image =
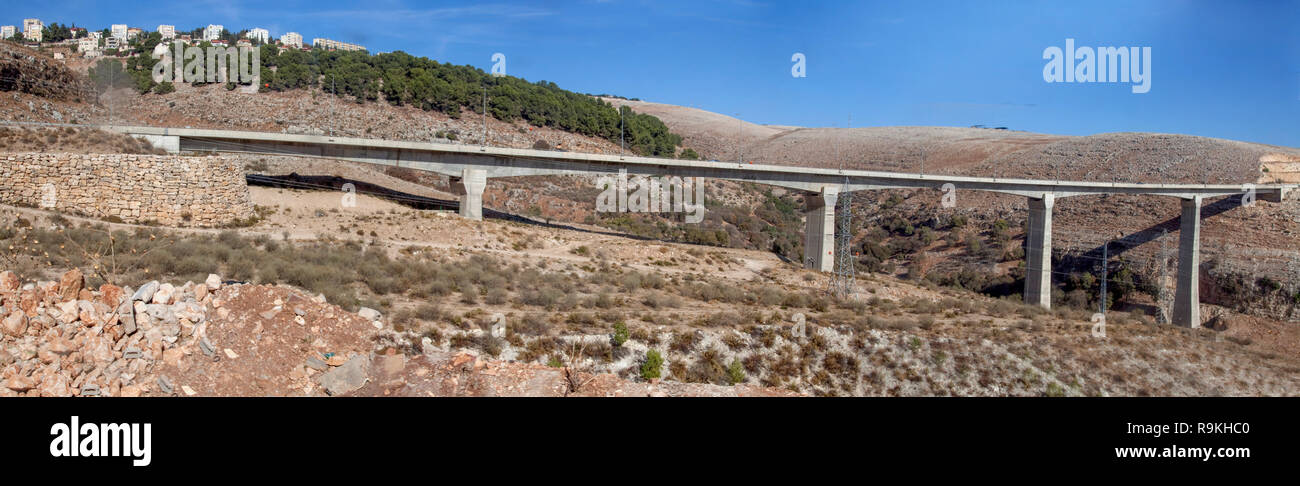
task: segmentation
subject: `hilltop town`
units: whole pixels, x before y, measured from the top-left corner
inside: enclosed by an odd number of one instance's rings
[[[245,46],[250,47],[268,44],[303,50],[319,49],[349,51],[367,51],[362,45],[320,37],[312,38],[311,43],[304,43],[304,36],[297,32],[286,32],[277,39],[271,39],[268,29],[257,27],[231,32],[222,25],[212,24],[186,32],[177,30],[174,25],[159,25],[152,31],[119,23],[100,30],[90,30],[84,27],[68,26],[55,23],[47,25],[39,18],[24,18],[21,25],[0,25],[0,39],[20,42],[30,47],[53,49],[57,58],[74,53],[85,58],[96,58],[104,56],[117,56],[133,43],[139,43],[155,33],[161,41],[178,41],[188,44],[200,45],[204,43],[217,46]]]

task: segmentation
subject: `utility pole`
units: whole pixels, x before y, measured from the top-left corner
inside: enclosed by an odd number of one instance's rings
[[[487,130],[486,117],[487,112],[486,105],[487,94],[486,85],[484,85],[483,90],[483,111],[482,115],[483,125],[482,145],[486,147]]]
[[[335,78],[334,74],[331,72],[331,90],[334,99],[331,99],[330,128],[330,137],[334,137],[335,130],[334,128],[336,124],[335,112],[335,108],[337,93]]]
[[[624,107],[620,105],[619,109],[620,119],[620,150],[623,155],[626,151],[625,146],[625,141],[624,114]]]
[[[835,245],[834,249],[835,261],[834,275],[831,280],[830,287],[830,292],[833,297],[841,299],[850,299],[855,293],[855,261],[852,249],[852,204],[848,178],[846,176],[838,196],[836,218]]]
[[[1107,302],[1108,256],[1108,247],[1109,239],[1103,241],[1102,277],[1100,284],[1100,312],[1104,315],[1106,312]]]
[[[1162,229],[1161,238],[1160,236],[1161,246],[1159,277],[1159,285],[1157,299],[1158,310],[1157,321],[1162,324],[1170,322],[1169,294],[1167,288],[1169,253],[1167,242],[1167,230]]]

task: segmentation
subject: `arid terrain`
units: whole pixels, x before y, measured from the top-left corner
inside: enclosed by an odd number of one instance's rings
[[[454,201],[445,177],[327,160],[229,154],[249,175],[307,177],[317,188],[249,186],[257,217],[225,230],[134,225],[28,207],[0,206],[0,395],[745,396],[794,395],[919,396],[1111,396],[1296,395],[1300,382],[1300,329],[1295,320],[1300,201],[1237,206],[1230,200],[1206,214],[1202,234],[1204,328],[1183,329],[1157,323],[1160,230],[1176,249],[1178,201],[1135,197],[1076,197],[1057,203],[1054,241],[1063,274],[1054,310],[1022,305],[1018,293],[1025,201],[1021,198],[961,192],[956,208],[940,208],[938,191],[881,191],[854,195],[855,251],[860,251],[856,296],[839,300],[827,294],[828,275],[800,268],[801,195],[748,184],[710,181],[708,220],[694,229],[668,218],[597,214],[591,182],[578,176],[491,180],[484,205],[496,215],[480,222],[412,202],[419,198]],[[939,127],[806,128],[755,125],[701,110],[609,98],[660,118],[703,158],[809,166],[979,175],[1140,182],[1249,182],[1289,177],[1298,149],[1179,135],[1124,133],[1071,137],[992,129]],[[346,102],[319,91],[243,94],[212,84],[159,95],[117,89],[91,100],[47,88],[85,73],[30,60],[30,82],[0,91],[0,120],[15,122],[104,123],[230,128],[473,144],[482,138],[483,119],[373,103]],[[88,128],[0,127],[0,153],[155,153],[138,141]],[[620,147],[605,140],[488,118],[488,144],[515,147],[551,146],[581,152],[618,153]],[[1109,239],[1113,271],[1132,277],[1100,329],[1093,320],[1095,285],[1084,282],[1093,250]],[[366,188],[351,205],[337,188],[346,181]]]

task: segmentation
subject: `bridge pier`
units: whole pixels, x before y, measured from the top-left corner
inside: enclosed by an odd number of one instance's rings
[[[1172,314],[1172,324],[1183,327],[1199,328],[1201,324],[1199,302],[1199,243],[1201,196],[1193,196],[1191,199],[1182,199],[1182,210],[1180,218],[1180,229],[1178,271],[1174,306]]]
[[[464,218],[472,220],[482,220],[482,195],[486,186],[486,171],[481,169],[471,169],[467,168],[462,170],[462,176],[450,178],[452,193],[459,195],[459,214]]]
[[[834,186],[827,186],[822,188],[821,193],[809,195],[805,198],[806,204],[805,215],[806,219],[804,253],[805,268],[814,269],[824,272],[834,271],[835,208],[838,197],[839,188]]]
[[[1038,305],[1049,310],[1051,306],[1051,276],[1052,268],[1051,257],[1052,213],[1054,205],[1054,195],[1049,193],[1040,198],[1028,198],[1029,213],[1025,252],[1026,266],[1024,297],[1026,304]]]

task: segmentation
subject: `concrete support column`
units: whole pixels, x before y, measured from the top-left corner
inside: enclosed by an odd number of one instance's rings
[[[1192,328],[1200,328],[1199,275],[1199,243],[1201,196],[1196,196],[1190,199],[1183,199],[1180,220],[1179,254],[1177,280],[1172,320],[1174,325]]]
[[[486,185],[486,171],[479,169],[471,169],[467,168],[462,170],[462,176],[458,178],[452,176],[451,185],[452,192],[459,195],[459,214],[464,218],[472,220],[482,220],[482,195]]]
[[[839,187],[824,187],[819,194],[811,195],[806,198],[806,208],[805,215],[806,219],[804,257],[805,268],[816,269],[826,273],[834,270],[835,217],[835,209]]]
[[[1029,212],[1025,254],[1026,264],[1024,299],[1026,303],[1051,309],[1051,263],[1052,213],[1054,202],[1054,194],[1044,194],[1043,198],[1032,198],[1028,200]]]

